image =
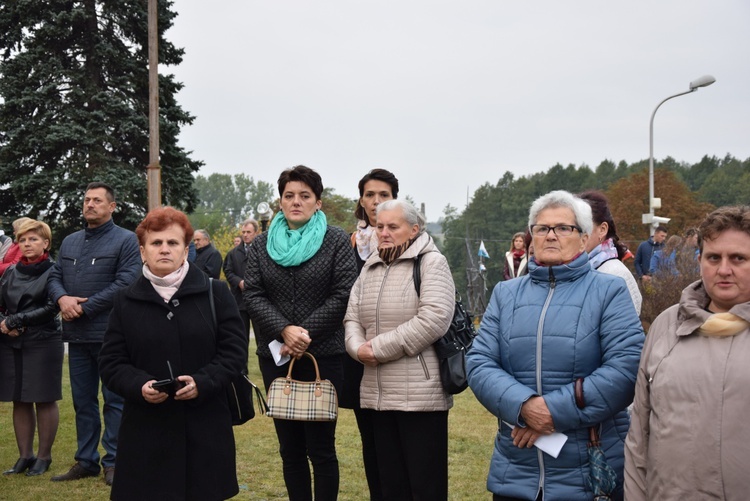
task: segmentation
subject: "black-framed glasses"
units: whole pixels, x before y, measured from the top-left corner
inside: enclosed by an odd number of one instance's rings
[[[580,234],[582,230],[579,226],[573,225],[560,225],[552,226],[535,224],[530,226],[530,231],[533,236],[546,237],[551,229],[557,237],[564,237],[572,235],[574,230],[577,230]]]

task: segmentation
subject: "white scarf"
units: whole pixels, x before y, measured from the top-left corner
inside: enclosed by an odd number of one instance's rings
[[[156,291],[162,298],[165,302],[169,301],[179,288],[188,272],[189,264],[186,260],[181,267],[164,277],[159,277],[153,274],[148,267],[148,265],[144,263],[142,270],[144,277],[149,280]]]
[[[745,320],[729,312],[714,313],[706,320],[698,330],[699,335],[709,337],[726,337],[733,336],[747,329],[750,324]]]
[[[377,251],[378,244],[377,233],[374,227],[369,225],[364,220],[358,220],[357,226],[357,230],[355,233],[357,251],[360,257],[365,262],[373,252]]]

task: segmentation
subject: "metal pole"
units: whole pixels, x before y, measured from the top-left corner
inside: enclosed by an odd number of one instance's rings
[[[159,99],[158,76],[158,33],[157,0],[148,0],[148,43],[149,65],[149,164],[147,168],[148,200],[148,211],[161,206],[161,168],[159,162],[160,145],[159,132]]]
[[[662,104],[671,99],[680,96],[696,91],[698,88],[691,88],[690,90],[670,96],[663,100],[657,105],[652,114],[650,119],[649,136],[649,209],[651,220],[653,220],[654,212],[653,199],[654,201],[654,167],[653,144],[653,128],[654,118],[657,111]],[[652,223],[649,226],[650,235],[653,236],[655,229]]]

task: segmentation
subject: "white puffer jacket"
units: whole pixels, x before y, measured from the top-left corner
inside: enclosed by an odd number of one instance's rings
[[[375,252],[367,261],[351,292],[345,322],[347,352],[357,361],[357,351],[366,341],[372,341],[373,352],[380,363],[377,367],[365,366],[360,393],[361,407],[383,411],[444,411],[453,406],[452,397],[443,391],[440,379],[438,361],[432,343],[445,334],[453,316],[455,300],[454,283],[446,259],[437,249],[430,236],[424,232],[401,256],[388,267]],[[421,295],[417,295],[413,280],[413,267],[418,254],[423,254],[421,262]]]

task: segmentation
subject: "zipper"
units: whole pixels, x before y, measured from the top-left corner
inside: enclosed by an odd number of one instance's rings
[[[376,304],[376,319],[375,323],[376,327],[376,336],[380,335],[379,334],[380,320],[380,304],[386,280],[390,269],[390,265],[387,265],[380,289],[378,293],[378,298]],[[376,377],[378,392],[378,399],[376,409],[381,410],[382,396],[381,373],[380,367],[380,363],[376,368]]]
[[[556,283],[552,267],[549,267],[549,279],[550,287],[540,317],[538,324],[537,331],[536,358],[536,383],[538,395],[543,395],[541,366],[542,352],[543,328],[547,310],[554,294]],[[537,448],[537,454],[540,467],[540,474],[537,495],[540,491],[543,492],[543,488],[545,481],[545,470],[543,452]]]
[[[430,375],[427,366],[426,362],[422,356],[422,353],[421,353],[417,355],[417,358],[420,362],[422,366],[424,374],[425,374],[425,379],[429,380],[430,379]]]

